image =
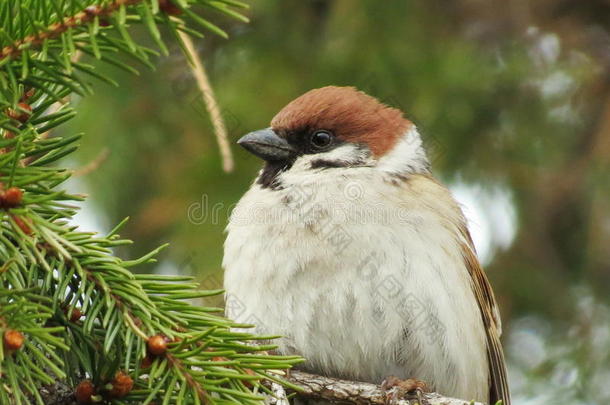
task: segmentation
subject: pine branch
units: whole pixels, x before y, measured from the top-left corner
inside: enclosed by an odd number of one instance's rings
[[[0,65],[4,59],[11,58],[15,58],[21,55],[23,49],[31,49],[42,44],[46,40],[56,38],[70,29],[85,25],[93,21],[94,19],[109,16],[121,7],[133,5],[141,2],[144,0],[115,0],[103,6],[95,5],[89,6],[73,15],[64,17],[61,21],[53,23],[42,30],[15,41],[10,44],[3,47],[0,56]]]
[[[158,25],[163,25],[178,38],[180,32],[198,33],[185,25],[185,20],[224,37],[224,31],[190,9],[194,6],[210,7],[235,17],[240,15],[230,8],[244,5],[233,0],[91,0],[87,6],[80,0],[24,0],[0,3],[0,84],[0,129],[0,281],[0,404],[48,403],[48,386],[70,386],[78,403],[146,404],[155,401],[185,404],[216,403],[261,404],[263,397],[260,392],[270,392],[261,382],[279,380],[271,371],[288,368],[302,360],[298,357],[267,355],[273,344],[255,344],[272,338],[231,331],[236,324],[218,315],[219,309],[196,306],[189,301],[220,293],[216,291],[200,291],[191,278],[132,274],[130,268],[152,262],[162,247],[138,259],[128,261],[115,256],[112,248],[131,243],[117,236],[123,221],[105,237],[82,231],[70,223],[83,196],[70,194],[59,188],[73,173],[54,165],[75,150],[82,135],[48,136],[48,132],[75,116],[69,97],[74,93],[89,95],[92,87],[85,77],[94,77],[116,85],[112,79],[98,73],[93,66],[74,57],[78,52],[137,74],[134,68],[113,56],[121,53],[149,66],[156,52],[135,42],[128,32],[132,24],[144,24],[162,52],[167,52]]]

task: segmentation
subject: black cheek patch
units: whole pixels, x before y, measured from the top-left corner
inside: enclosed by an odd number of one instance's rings
[[[352,162],[354,161],[336,160],[332,160],[318,159],[311,162],[311,169],[330,168],[335,168],[352,167],[359,166],[360,161]]]
[[[365,144],[354,144],[357,148],[358,151],[363,155],[356,159],[348,160],[340,159],[334,160],[326,159],[322,158],[313,160],[311,163],[311,169],[340,168],[351,167],[368,167],[367,160],[371,155],[370,151]],[[347,142],[341,141],[334,145],[331,150]]]

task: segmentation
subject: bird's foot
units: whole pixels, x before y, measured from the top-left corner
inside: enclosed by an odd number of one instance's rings
[[[394,376],[388,376],[383,382],[381,386],[385,393],[385,403],[389,405],[397,403],[400,400],[416,400],[418,405],[429,405],[423,394],[429,391],[427,385],[424,381],[416,379],[410,379],[402,380]]]

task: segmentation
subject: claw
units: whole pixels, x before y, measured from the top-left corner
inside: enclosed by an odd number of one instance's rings
[[[402,399],[407,400],[416,399],[419,405],[427,405],[428,403],[423,394],[429,391],[427,385],[424,381],[416,379],[411,379],[402,380],[394,376],[389,376],[382,382],[381,387],[385,392],[385,403],[390,405]]]

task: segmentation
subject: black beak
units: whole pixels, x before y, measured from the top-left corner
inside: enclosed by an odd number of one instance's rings
[[[253,154],[267,161],[280,161],[287,160],[295,151],[285,139],[279,136],[270,128],[255,131],[247,134],[238,140],[237,143]]]

